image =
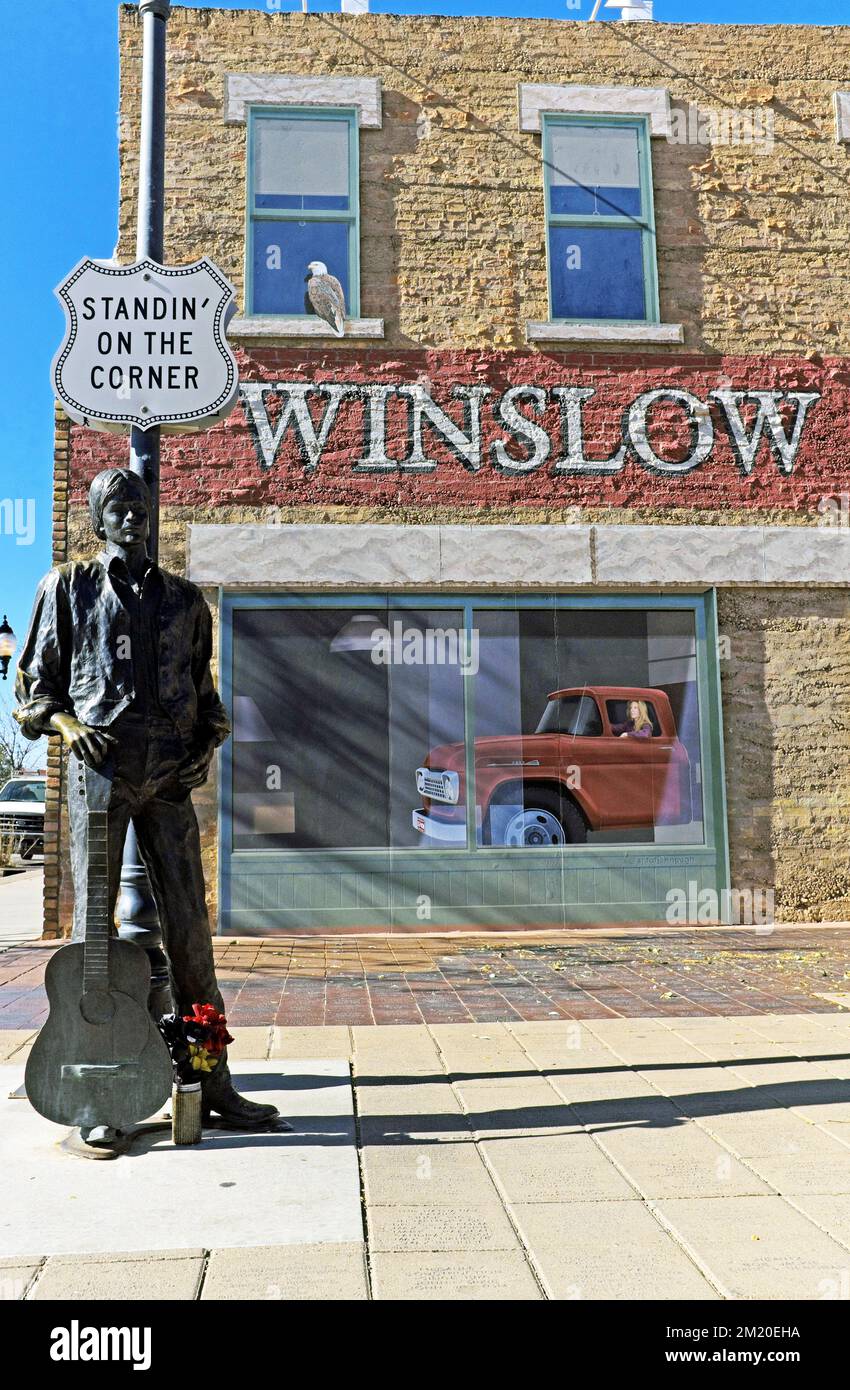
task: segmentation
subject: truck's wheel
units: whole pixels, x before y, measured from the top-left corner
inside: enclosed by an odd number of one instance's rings
[[[494,840],[492,814],[492,806],[487,816],[486,835],[487,843],[504,845],[508,847],[549,848],[586,842],[587,828],[584,820],[576,805],[568,799],[562,799],[554,792],[544,788],[529,787],[526,791],[523,808],[514,812],[498,830]]]

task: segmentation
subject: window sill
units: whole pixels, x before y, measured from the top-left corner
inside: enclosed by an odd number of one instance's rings
[[[530,321],[526,323],[527,341],[563,342],[615,343],[682,344],[684,339],[683,325],[670,323],[644,324],[612,324],[601,322],[571,323],[544,321]]]
[[[384,338],[384,319],[345,319],[345,338],[338,338],[329,325],[319,318],[308,318],[258,315],[250,317],[234,318],[228,326],[227,334],[230,339],[283,338],[321,338],[342,342],[347,339]]]

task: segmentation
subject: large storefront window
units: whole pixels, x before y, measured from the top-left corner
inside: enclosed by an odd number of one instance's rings
[[[224,602],[224,670],[235,730],[226,751],[222,833],[224,930],[259,931],[307,921],[319,926],[408,924],[414,911],[436,925],[535,921],[583,920],[585,916],[652,917],[680,867],[686,881],[723,881],[725,850],[718,682],[709,596],[656,598],[311,596],[280,599],[233,595]]]
[[[410,816],[416,800],[416,772],[430,748],[464,743],[462,671],[463,610],[405,610],[373,604],[360,611],[330,607],[249,610],[237,614],[234,624],[234,665],[233,848],[302,850],[419,847],[423,842]]]

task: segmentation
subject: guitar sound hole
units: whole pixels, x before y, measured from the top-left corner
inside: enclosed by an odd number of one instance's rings
[[[115,1005],[109,993],[95,990],[90,991],[83,995],[80,1001],[80,1008],[83,1018],[92,1025],[105,1024],[111,1020],[115,1012]]]

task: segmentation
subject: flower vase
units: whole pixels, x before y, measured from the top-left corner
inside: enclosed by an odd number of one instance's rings
[[[175,1081],[172,1090],[172,1136],[174,1145],[188,1145],[200,1143],[202,1136],[202,1102],[200,1082],[185,1082]]]

